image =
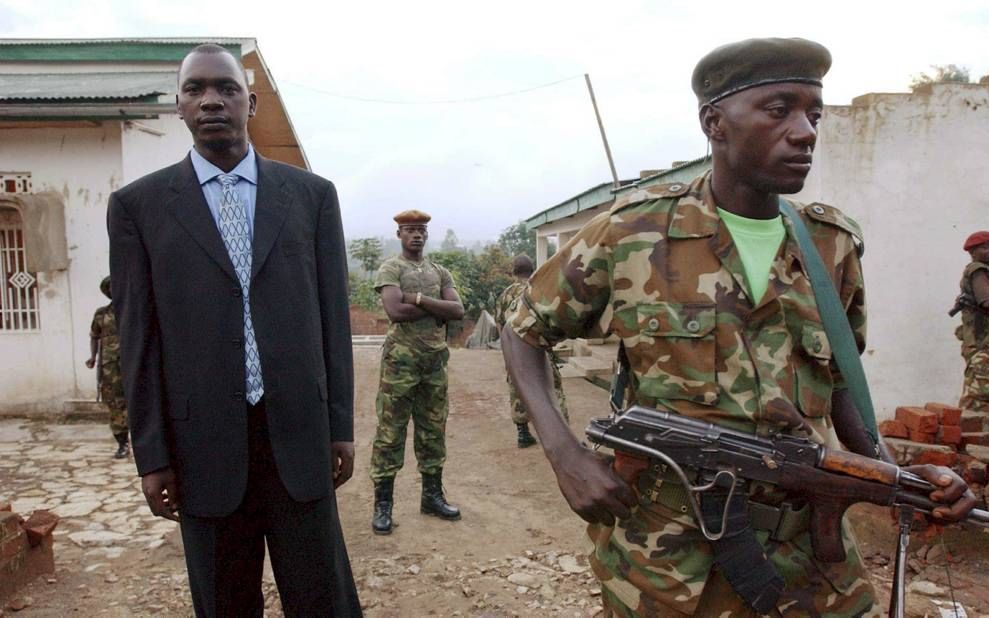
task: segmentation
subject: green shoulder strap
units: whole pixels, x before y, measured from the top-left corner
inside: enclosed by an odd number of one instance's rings
[[[867,431],[874,445],[878,445],[879,440],[873,403],[855,339],[837,291],[801,217],[789,203],[779,198],[779,208],[791,222],[799,246],[803,254],[808,274],[827,337],[831,345],[834,358],[843,376]]]

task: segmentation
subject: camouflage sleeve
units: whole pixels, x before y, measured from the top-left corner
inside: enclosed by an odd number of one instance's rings
[[[380,292],[381,288],[391,285],[400,287],[401,270],[399,264],[394,260],[386,260],[379,268],[376,274],[374,284],[374,290]]]
[[[95,313],[92,321],[89,335],[91,339],[99,339],[102,335],[102,312],[98,309]]]
[[[505,291],[502,291],[497,298],[494,305],[494,313],[493,317],[499,329],[503,328],[505,324],[505,310],[504,303]]]
[[[841,265],[841,279],[840,298],[846,310],[846,315],[850,325],[860,354],[864,353],[866,346],[866,311],[864,281],[861,261],[858,251],[853,247],[846,255]],[[835,389],[843,389],[847,387],[836,363],[832,361],[831,368]]]
[[[603,337],[610,328],[610,304],[612,289],[613,257],[609,237],[611,213],[603,213],[593,219],[551,258],[540,267],[530,280],[527,290],[518,301],[512,303],[507,321],[520,338],[535,347],[548,348],[567,338]]]

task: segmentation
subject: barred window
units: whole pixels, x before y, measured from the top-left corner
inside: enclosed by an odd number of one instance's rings
[[[26,271],[26,261],[23,229],[20,214],[16,209],[0,207],[0,332],[31,331],[40,329],[38,288],[36,274]]]

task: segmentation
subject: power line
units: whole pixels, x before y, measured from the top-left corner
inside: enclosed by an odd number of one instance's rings
[[[515,96],[550,87],[566,82],[584,77],[580,74],[522,89],[494,94],[454,99],[412,100],[381,99],[357,96],[328,91],[305,85],[281,80],[283,84],[289,85],[336,98],[361,102],[400,105],[423,105],[469,103]]]

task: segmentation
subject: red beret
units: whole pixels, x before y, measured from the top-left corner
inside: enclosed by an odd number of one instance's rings
[[[989,231],[979,231],[970,235],[966,240],[964,244],[964,250],[969,251],[985,243],[989,242]]]

